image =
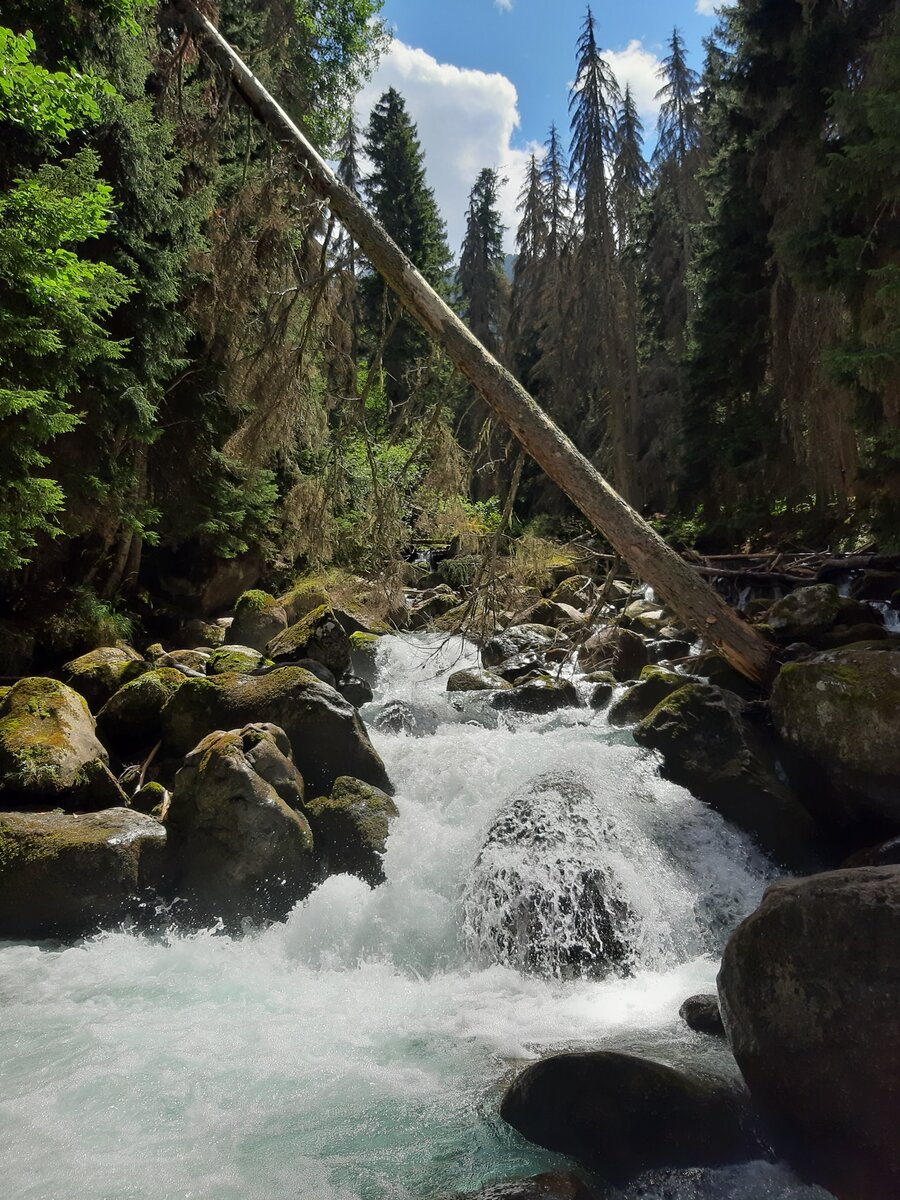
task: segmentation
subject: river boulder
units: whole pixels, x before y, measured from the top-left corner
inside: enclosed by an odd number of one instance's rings
[[[330,607],[324,605],[313,610],[268,643],[266,650],[267,657],[277,664],[285,664],[304,659],[312,659],[322,664],[338,678],[349,669],[351,661],[351,645],[348,636],[342,628]]]
[[[501,1105],[501,1117],[527,1139],[543,1147],[571,1157],[621,1187],[650,1168],[721,1166],[762,1156],[749,1095],[736,1073],[675,1066],[611,1049],[594,1052],[561,1054],[535,1063],[520,1073],[507,1091]]]
[[[509,689],[512,685],[506,680],[489,670],[476,668],[458,670],[449,676],[447,684],[447,692],[489,691]]]
[[[60,806],[70,811],[106,808],[126,803],[125,798],[110,770],[107,752],[97,737],[95,722],[84,699],[70,687],[54,679],[35,677],[21,680],[8,691],[0,703],[0,809]]]
[[[62,668],[62,679],[86,700],[92,712],[96,713],[117,690],[146,671],[148,666],[138,652],[123,644],[115,646],[98,648],[71,661]]]
[[[264,666],[274,665],[262,653],[247,645],[233,644],[228,644],[213,651],[207,663],[206,672],[210,676],[234,672],[248,674]]]
[[[226,643],[247,647],[260,652],[274,639],[288,627],[288,617],[284,606],[272,596],[262,590],[251,590],[242,594],[236,603],[233,622],[226,637]]]
[[[859,807],[895,823],[900,823],[900,739],[897,728],[897,715],[900,711],[900,652],[881,648],[880,643],[866,643],[787,664],[780,673],[773,688],[771,706],[774,723],[783,739],[823,768],[835,791],[858,798]]]
[[[288,665],[259,676],[229,674],[186,681],[163,710],[164,752],[168,758],[183,756],[214,730],[239,728],[249,723],[264,722],[283,728],[289,740],[296,765],[314,794],[328,794],[339,775],[351,775],[390,793],[392,789],[383,762],[371,744],[364,725],[352,705],[334,689],[303,668]]]
[[[641,671],[640,680],[625,691],[621,697],[610,707],[608,718],[610,724],[620,726],[632,724],[643,719],[660,703],[670,695],[686,684],[685,677],[656,666],[647,666]]]
[[[231,925],[246,920],[257,922],[283,918],[297,901],[308,894],[319,878],[313,852],[313,836],[306,818],[298,809],[304,794],[304,782],[290,758],[290,745],[283,731],[258,723],[238,730],[211,733],[189,754],[176,779],[165,822],[175,863],[175,887],[193,917],[203,920],[221,918]]]
[[[713,994],[699,994],[687,998],[680,1007],[679,1015],[688,1027],[697,1032],[712,1036],[724,1037],[725,1033],[717,995]]]
[[[481,650],[482,664],[487,668],[497,667],[502,663],[515,657],[527,653],[533,655],[557,645],[565,645],[569,642],[566,635],[548,626],[530,623],[509,628],[486,641]]]
[[[842,1200],[895,1200],[900,1193],[900,1141],[897,1136],[897,1115],[900,1110],[900,866],[836,871],[778,883],[768,889],[758,909],[737,929],[726,946],[718,981],[723,1020],[732,1049],[754,1098],[767,1114],[776,1146],[801,1172],[833,1191]]]
[[[74,815],[58,811],[33,813],[0,812],[0,937],[16,938],[77,937],[99,929],[113,927],[139,915],[155,898],[155,889],[163,876],[166,832],[154,819],[121,806],[101,811]]]
[[[642,670],[650,662],[646,642],[637,634],[624,628],[610,627],[593,634],[581,647],[578,657],[580,669],[590,672],[601,668],[609,670],[618,682],[628,682],[638,679]]]
[[[729,821],[750,835],[767,854],[788,867],[811,868],[818,864],[817,845],[821,833],[810,814],[795,796],[780,773],[774,752],[761,731],[743,716],[740,699],[709,684],[687,683],[664,700],[634,728],[634,737],[639,745],[661,752],[663,776],[685,787]]]
[[[836,623],[841,610],[842,599],[836,587],[829,582],[796,589],[773,604],[766,615],[766,623],[772,633],[778,640],[786,642],[811,640],[830,631]]]
[[[574,772],[546,772],[502,803],[466,883],[463,900],[466,935],[473,955],[484,961],[498,962],[531,973],[554,977],[601,977],[628,969],[629,953],[638,935],[636,918],[627,901],[625,888],[608,867],[607,838],[616,836],[596,810],[589,784]]]
[[[579,699],[575,685],[569,680],[538,671],[518,680],[512,689],[498,691],[491,699],[492,706],[500,711],[537,715],[550,713],[562,708],[579,706]]]
[[[318,855],[327,874],[343,873],[356,875],[374,887],[384,881],[383,858],[391,822],[398,816],[398,810],[392,798],[378,788],[349,777],[341,777],[336,780],[330,796],[313,799],[307,803],[304,810],[312,829]]]
[[[121,754],[126,755],[153,747],[162,737],[162,712],[167,703],[189,677],[175,667],[161,667],[147,672],[118,690],[98,713],[98,724],[103,736],[111,746]]]

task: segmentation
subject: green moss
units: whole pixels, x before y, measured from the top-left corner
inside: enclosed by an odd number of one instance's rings
[[[253,589],[243,593],[236,602],[235,609],[236,614],[242,611],[252,611],[259,612],[278,603],[274,597],[264,591]]]

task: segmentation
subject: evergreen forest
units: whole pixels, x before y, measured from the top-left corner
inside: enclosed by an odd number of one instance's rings
[[[90,620],[142,620],[155,606],[193,603],[209,582],[230,574],[247,584],[333,563],[384,573],[413,548],[498,529],[571,535],[579,518],[426,337],[167,7],[138,0],[8,0],[0,33],[0,109],[4,146],[0,203],[0,616],[55,628],[64,609]],[[621,88],[602,53],[602,14],[587,11],[575,42],[569,130],[551,127],[522,184],[514,258],[505,257],[496,169],[487,163],[472,182],[463,246],[449,247],[415,125],[398,90],[387,90],[364,123],[354,118],[354,98],[389,41],[375,0],[226,0],[209,10],[251,66],[423,273],[629,502],[679,545],[726,550],[778,545],[897,548],[900,494],[900,13],[890,0],[746,0],[725,9],[695,65],[674,28],[659,73],[659,128],[644,131],[630,88]]]

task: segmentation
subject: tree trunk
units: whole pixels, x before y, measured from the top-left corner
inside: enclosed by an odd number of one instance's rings
[[[191,0],[172,0],[190,30],[202,40],[244,101],[274,139],[300,162],[308,188],[325,201],[407,309],[442,348],[548,476],[558,484],[642,580],[646,581],[690,629],[716,647],[734,668],[753,681],[763,683],[769,678],[773,660],[772,646],[748,624],[619,496],[506,369],[496,361],[428,284],[354,193],[341,184],[329,166],[211,23],[199,13]]]

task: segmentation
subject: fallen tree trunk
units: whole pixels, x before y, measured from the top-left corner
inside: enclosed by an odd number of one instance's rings
[[[302,166],[308,187],[326,203],[413,317],[423,326],[548,476],[556,482],[642,580],[646,581],[689,628],[717,648],[735,669],[759,684],[768,680],[773,662],[773,647],[749,625],[621,498],[564,433],[560,431],[513,376],[490,354],[430,286],[353,192],[345,187],[299,129],[214,27],[189,0],[172,0],[189,30],[206,44],[212,56],[261,124]]]

